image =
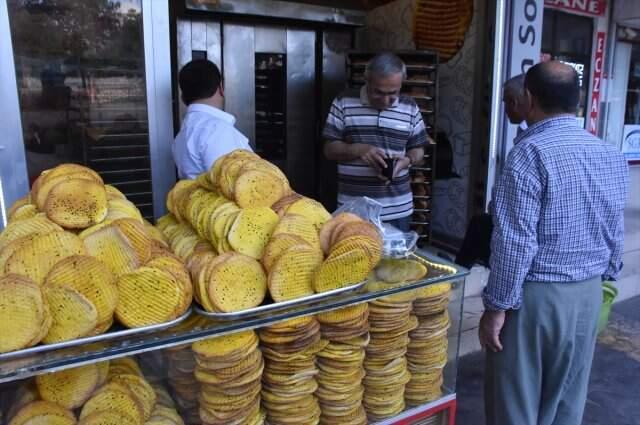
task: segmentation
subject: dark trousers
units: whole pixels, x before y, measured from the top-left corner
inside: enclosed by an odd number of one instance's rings
[[[455,259],[455,263],[464,267],[470,268],[476,263],[481,263],[489,267],[491,234],[493,230],[493,224],[491,215],[484,213],[472,217],[466,231],[463,243]]]

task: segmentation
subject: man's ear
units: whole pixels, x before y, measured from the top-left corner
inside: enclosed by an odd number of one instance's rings
[[[525,89],[523,100],[523,104],[521,105],[523,114],[526,117],[524,118],[528,117],[535,108],[535,100],[533,96],[528,89]]]
[[[217,90],[220,95],[220,96],[224,98],[224,86],[222,82],[221,82],[218,88],[218,90]]]

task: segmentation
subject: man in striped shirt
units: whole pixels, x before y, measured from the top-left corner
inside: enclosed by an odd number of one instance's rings
[[[390,223],[401,230],[408,231],[413,207],[413,199],[410,184],[409,168],[423,160],[427,134],[420,110],[412,98],[400,94],[403,80],[406,76],[406,67],[398,57],[390,53],[381,53],[373,58],[367,65],[365,73],[366,84],[359,90],[349,90],[338,97],[332,102],[323,134],[326,141],[324,150],[326,158],[338,162],[338,203],[342,204],[361,196],[367,196],[383,204],[382,220]],[[384,176],[389,157],[395,160],[394,169],[389,171],[391,179]]]
[[[574,117],[579,97],[578,75],[572,67],[553,61],[534,65],[527,73],[525,80],[528,128],[516,138],[493,194],[492,213],[494,227],[491,244],[491,273],[483,295],[485,310],[480,322],[480,342],[486,348],[485,397],[487,425],[581,425],[602,300],[601,280],[615,278],[622,268],[623,216],[629,185],[629,174],[625,159],[617,148],[598,139],[580,127]]]

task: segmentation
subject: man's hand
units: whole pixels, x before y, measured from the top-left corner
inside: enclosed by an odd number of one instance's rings
[[[394,179],[398,176],[401,171],[407,169],[411,164],[411,159],[408,157],[401,157],[403,158],[398,158],[395,165],[393,173],[393,177]]]
[[[385,160],[386,156],[384,150],[368,145],[361,144],[357,147],[359,155],[359,158],[376,170],[380,171],[386,168],[386,164]]]
[[[485,311],[481,317],[479,329],[479,339],[482,347],[490,349],[495,352],[502,351],[503,347],[500,341],[500,334],[505,322],[505,311]]]

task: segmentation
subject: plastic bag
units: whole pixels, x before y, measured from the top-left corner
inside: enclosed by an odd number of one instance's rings
[[[415,251],[418,239],[418,235],[415,231],[404,232],[388,223],[382,222],[381,218],[382,206],[379,202],[367,197],[360,197],[341,206],[333,213],[334,216],[340,213],[347,212],[355,214],[375,225],[381,233],[383,241],[383,257],[388,258],[405,258]]]

